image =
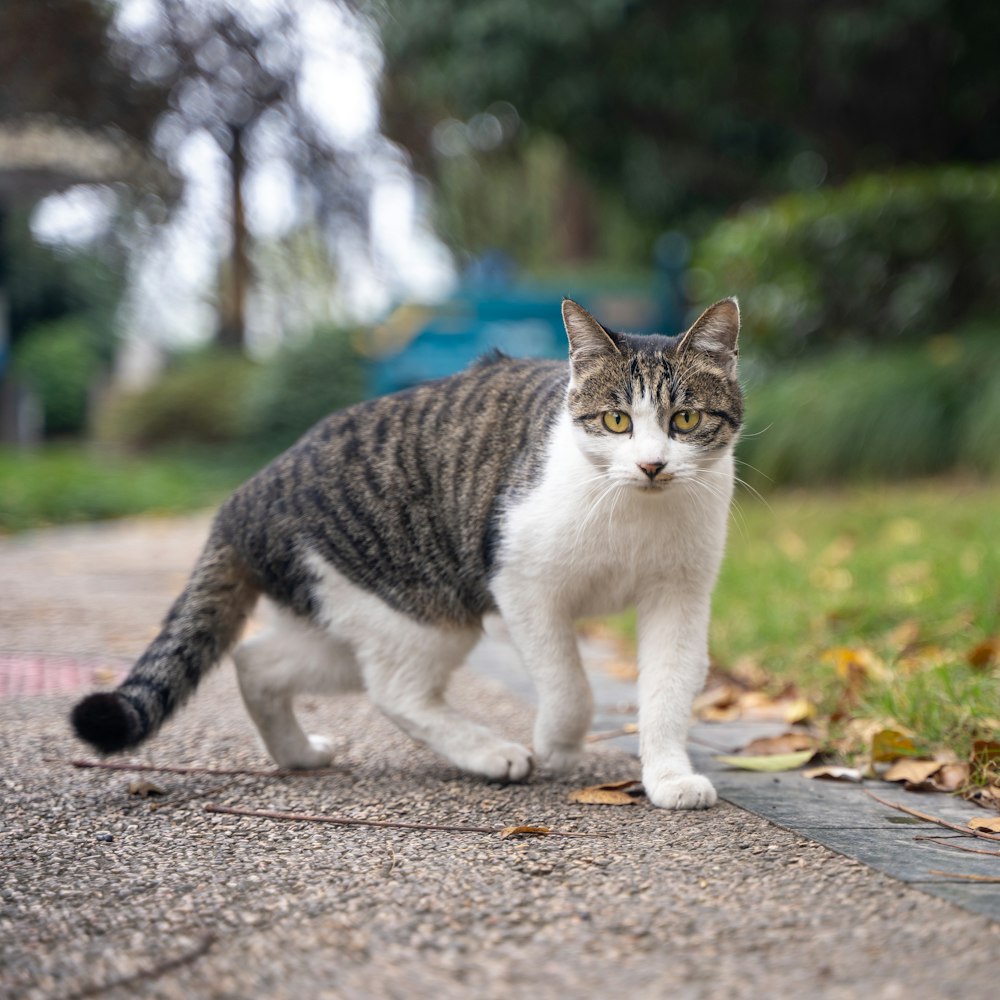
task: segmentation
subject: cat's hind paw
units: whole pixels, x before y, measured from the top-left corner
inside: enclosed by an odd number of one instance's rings
[[[683,776],[667,775],[656,779],[649,780],[644,777],[643,782],[647,796],[654,805],[661,808],[676,810],[709,808],[717,802],[717,793],[708,779],[700,775],[689,775]]]
[[[294,753],[289,753],[276,762],[282,768],[292,770],[307,770],[323,768],[327,766],[332,762],[334,755],[334,746],[332,741],[327,737],[320,735],[307,735],[307,744],[297,748]]]

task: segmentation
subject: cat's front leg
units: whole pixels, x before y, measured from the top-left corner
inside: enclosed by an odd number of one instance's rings
[[[553,772],[562,772],[574,767],[581,757],[584,738],[589,730],[593,711],[592,693],[580,657],[573,620],[533,593],[533,587],[520,585],[501,587],[496,590],[500,610],[512,641],[533,681],[538,699],[533,745],[536,763],[540,768]]]
[[[662,595],[640,604],[638,658],[639,726],[643,784],[650,801],[661,808],[674,809],[708,808],[718,800],[715,789],[706,777],[694,773],[686,748],[693,700],[704,684],[708,663],[707,640],[710,599],[707,595]]]

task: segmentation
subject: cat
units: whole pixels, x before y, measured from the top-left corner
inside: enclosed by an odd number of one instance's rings
[[[260,594],[273,605],[273,625],[234,649],[242,698],[270,756],[281,768],[319,768],[332,761],[332,742],[303,732],[293,712],[293,695],[365,690],[380,710],[406,733],[468,772],[503,782],[526,779],[534,767],[561,772],[577,763],[592,714],[592,697],[575,641],[575,619],[637,607],[639,732],[643,785],[652,804],[669,809],[706,808],[717,800],[712,783],[693,771],[685,747],[692,703],[706,676],[710,599],[724,547],[733,482],[733,450],[743,419],[743,397],[737,377],[739,310],[735,298],[716,302],[682,336],[628,335],[607,329],[569,298],[561,306],[569,345],[568,362],[491,355],[458,374],[335,412],[232,494],[219,510],[193,574],[154,639],[116,691],[89,694],[72,711],[76,734],[105,754],[132,748],[151,736],[234,644]],[[532,751],[458,714],[444,698],[448,678],[479,639],[483,615],[498,611],[538,691]]]

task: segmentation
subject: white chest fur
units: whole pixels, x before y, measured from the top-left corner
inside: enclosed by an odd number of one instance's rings
[[[513,586],[537,591],[537,599],[573,618],[614,612],[636,603],[652,588],[711,589],[723,551],[732,485],[732,456],[728,450],[715,457],[710,465],[690,471],[661,489],[644,489],[609,475],[580,451],[576,431],[565,417],[556,428],[548,451],[544,472],[538,485],[505,513],[501,565],[495,584],[501,591]]]

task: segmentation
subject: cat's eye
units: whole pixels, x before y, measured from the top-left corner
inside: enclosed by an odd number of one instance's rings
[[[620,411],[607,411],[602,416],[602,422],[604,427],[613,433],[624,433],[631,429],[631,420],[628,414]]]
[[[672,427],[680,433],[688,433],[694,430],[699,424],[701,420],[701,412],[694,410],[682,410],[674,414],[671,420]]]

